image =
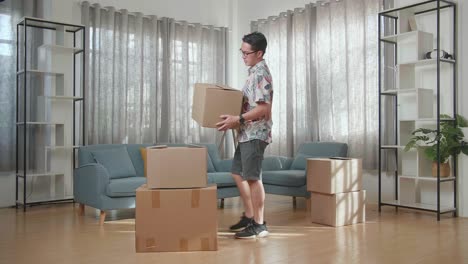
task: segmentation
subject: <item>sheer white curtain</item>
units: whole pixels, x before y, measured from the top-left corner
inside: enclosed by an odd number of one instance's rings
[[[16,26],[23,16],[32,16],[42,18],[42,12],[44,4],[42,0],[33,1],[23,0],[7,0],[0,3],[0,89],[0,171],[14,171],[16,165],[15,161],[16,127],[16,61]],[[37,32],[32,33],[37,35]]]
[[[317,124],[320,130],[320,140],[334,140],[348,143],[350,156],[363,158],[363,166],[367,168],[376,168],[378,161],[378,34],[377,20],[381,0],[343,0],[338,2],[332,1],[328,3],[317,2],[317,44],[319,116]]]
[[[252,23],[252,31],[260,31],[267,37],[268,45],[265,58],[273,77],[274,100],[272,109],[273,125],[273,142],[267,149],[267,154],[291,156],[296,152],[298,146],[304,142],[318,139],[317,128],[311,121],[311,117],[316,116],[317,108],[316,88],[315,45],[315,23],[316,9],[310,4],[305,7],[282,13],[278,16],[258,21]]]
[[[274,78],[275,100],[273,107],[275,129],[273,133],[274,142],[269,150],[275,154],[292,156],[300,143],[311,140],[316,141],[335,141],[348,143],[350,156],[363,158],[363,166],[367,168],[377,167],[378,135],[378,87],[377,16],[380,6],[381,0],[343,0],[326,2],[320,1],[313,6],[308,4],[304,9],[299,9],[253,23],[252,29],[264,32],[269,42],[267,57]]]
[[[175,21],[169,18],[158,18],[154,16],[145,16],[140,13],[130,13],[126,10],[116,10],[111,7],[103,8],[97,4],[82,2],[82,23],[86,25],[88,30],[87,38],[88,60],[87,71],[87,112],[88,144],[113,143],[210,142],[214,143],[219,135],[214,129],[202,129],[191,118],[192,91],[194,82],[225,83],[226,47],[226,29],[187,23],[183,21]]]

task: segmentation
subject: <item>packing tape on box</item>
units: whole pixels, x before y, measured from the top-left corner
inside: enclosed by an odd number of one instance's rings
[[[141,245],[141,241],[140,237],[136,236],[135,237],[135,243],[136,249],[141,248],[140,245]]]
[[[148,249],[154,248],[158,247],[156,245],[156,240],[153,238],[149,238],[145,240],[145,248]]]
[[[153,208],[160,208],[160,191],[153,191],[152,193],[151,191],[152,207]]]
[[[204,251],[206,251],[210,249],[210,241],[209,243],[210,239],[208,238],[201,238],[201,249]]]
[[[146,250],[154,251],[158,248],[158,244],[155,238],[146,238],[136,237],[137,248],[143,248]],[[202,237],[204,238],[200,238],[200,248],[195,248],[194,250],[210,251],[210,238],[208,237]],[[187,238],[183,238],[179,240],[179,251],[189,251],[189,241]],[[213,241],[215,247],[216,247],[217,241],[215,238]],[[140,246],[143,245],[143,247]]]
[[[191,208],[197,208],[199,207],[200,199],[200,189],[193,189],[192,192],[191,204]]]
[[[139,237],[137,236],[135,240],[136,242],[136,248],[138,249],[142,249],[146,250],[149,249],[149,250],[157,248],[157,244],[155,238],[145,238]]]
[[[186,239],[180,239],[179,242],[179,250],[182,251],[188,251],[188,240]]]
[[[200,203],[200,189],[193,189],[191,193],[191,208],[198,208]],[[152,208],[160,208],[160,192],[156,191],[155,192],[151,192],[152,206]]]
[[[210,239],[207,237],[200,239],[200,248],[203,252],[204,251],[210,250]],[[183,238],[179,240],[179,250],[182,251],[189,251],[189,244],[188,239]]]
[[[137,236],[136,240],[139,244],[143,243],[145,249],[153,249],[157,248],[157,244],[155,238],[150,238],[142,239],[138,237]],[[210,239],[206,237],[200,239],[200,248],[202,251],[206,251],[210,250]],[[189,251],[189,243],[188,239],[183,238],[179,240],[179,250],[182,251]]]

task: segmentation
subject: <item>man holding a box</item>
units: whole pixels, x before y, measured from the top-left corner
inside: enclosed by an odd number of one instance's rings
[[[230,231],[236,231],[235,238],[254,238],[267,236],[268,232],[264,218],[264,205],[265,193],[262,181],[262,171],[261,171],[265,148],[272,142],[271,133],[272,122],[271,117],[271,109],[273,97],[272,78],[269,70],[263,58],[267,45],[267,41],[264,35],[258,32],[254,32],[244,36],[240,51],[245,64],[250,67],[248,71],[249,75],[243,89],[243,103],[242,112],[240,116],[222,115],[223,121],[217,123],[218,130],[223,131],[239,126],[238,143],[235,153],[232,168],[232,175],[238,187],[244,206],[245,212],[238,223],[230,227]]]

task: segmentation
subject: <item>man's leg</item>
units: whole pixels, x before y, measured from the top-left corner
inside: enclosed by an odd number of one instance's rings
[[[262,181],[260,180],[249,180],[248,183],[250,187],[251,197],[252,204],[253,208],[254,219],[256,223],[263,224],[264,220],[264,207],[265,193]]]
[[[244,207],[244,213],[241,217],[239,222],[233,225],[228,228],[232,231],[238,231],[242,230],[249,225],[250,225],[253,220],[254,213],[253,212],[253,205],[252,207],[250,188],[247,182],[240,175],[242,171],[242,164],[241,157],[240,144],[237,146],[233,161],[232,172],[232,176],[238,188]]]
[[[266,237],[269,233],[265,222],[264,221],[264,207],[265,193],[262,181],[262,166],[264,151],[268,143],[258,140],[254,140],[249,142],[248,145],[243,145],[245,150],[242,154],[243,178],[247,180],[250,192],[254,218],[251,224],[243,230],[235,234],[235,238],[253,238]]]
[[[251,224],[241,231],[237,232],[235,235],[236,238],[244,239],[259,238],[268,236],[269,233],[266,224],[264,221],[264,206],[265,194],[263,184],[261,180],[248,180],[250,188],[252,202],[254,214],[254,218]]]
[[[250,187],[248,183],[239,175],[235,174],[231,174],[234,179],[238,188],[244,207],[244,212],[246,217],[251,218],[255,217],[254,216],[254,208],[252,204],[252,200]]]

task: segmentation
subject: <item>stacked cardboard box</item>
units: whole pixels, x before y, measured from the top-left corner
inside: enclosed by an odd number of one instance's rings
[[[157,146],[146,148],[145,159],[144,159],[146,171],[147,183],[136,190],[136,213],[135,220],[136,252],[189,251],[200,251],[217,250],[217,197],[216,186],[207,186],[207,153],[206,148],[196,146],[178,147]]]
[[[207,186],[207,151],[205,147],[197,146],[195,145],[183,147],[169,147],[162,145],[164,146],[152,146],[146,148],[146,161],[145,165],[147,182],[148,188],[198,188]]]
[[[362,188],[362,161],[359,159],[345,158],[311,158],[307,160],[307,190],[311,192],[311,222],[333,226],[340,226],[363,222],[365,221],[365,192]]]

